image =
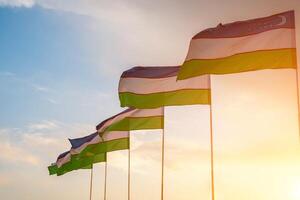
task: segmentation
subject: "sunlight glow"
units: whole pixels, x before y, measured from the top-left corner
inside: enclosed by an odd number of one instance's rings
[[[299,181],[296,183],[295,184],[292,188],[292,191],[291,200],[299,200],[300,198],[300,181]]]

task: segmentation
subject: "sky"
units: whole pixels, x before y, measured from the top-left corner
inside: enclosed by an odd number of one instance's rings
[[[67,139],[86,135],[93,132],[97,123],[122,110],[119,106],[117,91],[119,76],[125,70],[134,66],[167,66],[180,65],[184,60],[191,37],[203,29],[216,26],[220,22],[224,23],[266,16],[292,9],[296,10],[297,24],[300,28],[300,2],[296,0],[212,0],[208,2],[203,0],[144,1],[61,0],[0,0],[0,170],[0,198],[12,200],[63,199],[89,199],[89,170],[83,170],[70,173],[60,177],[48,176],[47,166],[56,159],[57,155],[69,148]],[[212,87],[215,147],[215,180],[216,200],[283,200],[298,200],[300,196],[300,173],[298,121],[295,70],[265,70],[263,71],[212,77]],[[196,106],[165,107],[165,159],[165,200],[200,199],[207,200],[211,197],[210,178],[209,113],[208,106]],[[161,169],[161,130],[154,131],[135,131],[131,133],[132,183],[131,190],[132,200],[160,199]],[[127,151],[109,153],[108,158],[108,199],[127,200]],[[103,188],[104,164],[96,164],[95,169],[93,199],[103,199]],[[300,37],[299,27],[296,35]]]

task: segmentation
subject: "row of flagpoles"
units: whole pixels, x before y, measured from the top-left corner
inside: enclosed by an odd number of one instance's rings
[[[192,105],[196,104],[209,105],[210,111],[211,192],[212,200],[215,200],[214,179],[214,162],[213,113],[211,93],[211,74],[223,75],[227,74],[269,69],[296,69],[297,83],[298,83],[296,52],[295,15],[293,10],[267,17],[231,23],[204,30],[194,36],[191,41],[185,62],[181,66],[149,67],[134,67],[122,73],[119,84],[119,96],[121,107],[129,107],[126,110],[103,121],[96,126],[96,132],[84,137],[74,139],[70,139],[71,149],[58,157],[56,162],[49,167],[50,174],[62,175],[74,170],[91,168],[90,199],[92,198],[93,163],[105,162],[104,193],[104,199],[106,199],[107,166],[107,152],[128,149],[128,200],[130,200],[130,187],[131,183],[130,176],[130,130],[162,129],[161,192],[161,200],[164,199],[164,110],[164,106]],[[299,110],[299,95],[297,91]]]

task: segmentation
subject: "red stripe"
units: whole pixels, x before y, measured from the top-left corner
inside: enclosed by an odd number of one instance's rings
[[[243,21],[239,21],[223,25],[221,24],[214,28],[210,28],[200,32],[193,37],[193,39],[206,38],[225,38],[240,37],[257,34],[263,32],[276,29],[283,28],[288,28],[295,29],[295,22],[294,11],[288,11],[283,13],[278,14],[267,17],[254,19]]]

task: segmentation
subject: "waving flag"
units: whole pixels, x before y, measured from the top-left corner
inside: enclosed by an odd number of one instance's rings
[[[48,168],[49,174],[52,175],[56,174],[59,176],[69,172],[72,171],[80,169],[91,169],[93,164],[96,163],[101,162],[105,162],[106,160],[106,155],[105,153],[94,155],[90,155],[82,157],[78,157],[74,156],[74,157],[71,155],[70,150],[59,155],[57,159],[56,163],[54,163],[50,166]]]
[[[97,132],[87,136],[81,138],[75,139],[70,139],[72,146],[71,151],[72,157],[76,156],[78,158],[84,157],[88,155],[95,155],[118,150],[129,149],[129,131],[134,130],[159,129],[163,128],[163,108],[149,109],[137,109],[129,108],[124,111],[105,120],[96,126]]]
[[[52,175],[57,174],[57,168],[58,170],[56,163],[53,163],[49,166],[48,167],[49,175]]]
[[[80,138],[70,139],[69,140],[71,144],[71,149],[70,151],[72,155],[74,155],[78,154],[85,148],[89,145],[91,144],[95,144],[101,142],[102,140],[99,135],[98,132],[96,132],[91,134],[87,136],[85,136]]]
[[[185,79],[206,74],[222,74],[235,73],[266,69],[291,68],[296,68],[296,52],[295,29],[295,25],[294,10],[263,18],[254,19],[246,21],[241,21],[223,25],[221,24],[214,28],[207,29],[199,33],[192,38],[186,59],[179,72],[178,77],[179,80]]]
[[[55,174],[60,175],[66,173],[67,169],[70,164],[67,164],[71,161],[70,156],[70,151],[66,151],[58,156],[56,163],[52,163],[51,166],[48,167],[49,173],[51,175]],[[61,167],[64,166],[64,168]]]
[[[181,105],[204,104],[210,104],[210,88],[209,77],[208,75],[194,78],[182,81],[176,81],[177,76],[179,69],[178,65],[171,67],[135,67],[124,72],[121,76],[119,84],[119,96],[121,107],[150,108],[154,108],[166,106]]]
[[[100,133],[112,131],[126,131],[135,130],[156,129],[162,129],[163,127],[163,122],[164,118],[163,117],[164,113],[163,112],[163,108],[147,109],[140,109],[130,108],[102,122],[96,126],[97,131]]]

